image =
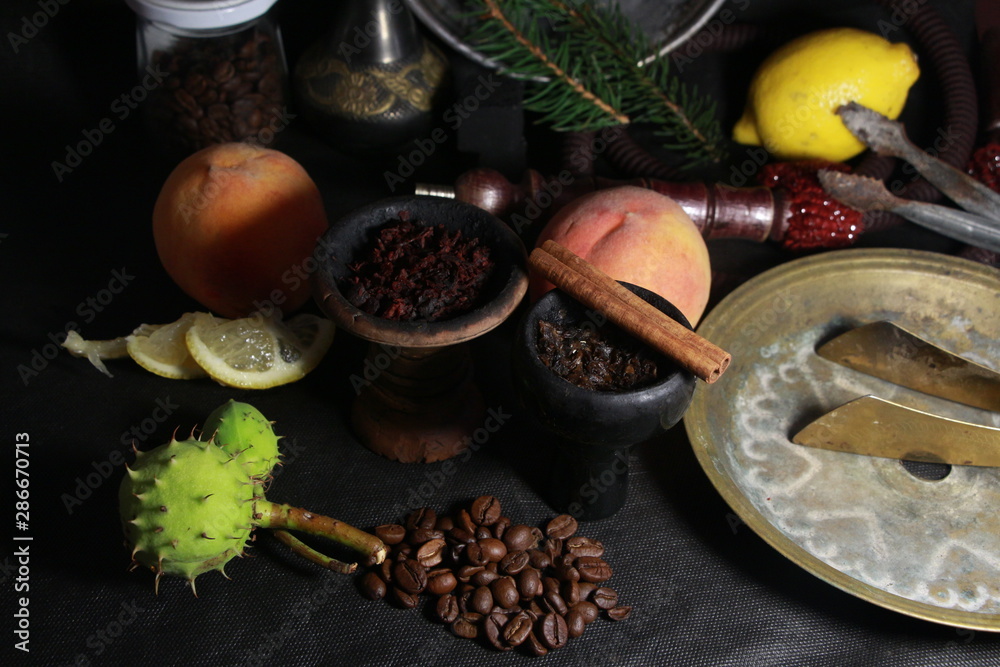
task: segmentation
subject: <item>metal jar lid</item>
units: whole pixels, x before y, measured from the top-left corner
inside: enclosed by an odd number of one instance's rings
[[[185,29],[206,29],[221,28],[236,25],[259,18],[275,4],[276,0],[125,0],[127,5],[139,16],[152,21],[161,22]]]

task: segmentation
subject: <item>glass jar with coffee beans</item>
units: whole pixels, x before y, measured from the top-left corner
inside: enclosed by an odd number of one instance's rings
[[[288,72],[278,26],[269,11],[277,0],[125,0],[137,15],[137,44],[140,78],[153,83],[142,109],[153,140],[172,157],[181,157],[212,144],[233,141],[247,141],[270,147],[287,124]]]

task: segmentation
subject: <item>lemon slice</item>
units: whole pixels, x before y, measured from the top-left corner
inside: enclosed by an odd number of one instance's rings
[[[126,345],[126,336],[108,340],[86,340],[75,330],[70,330],[61,344],[72,356],[87,358],[96,368],[109,377],[114,377],[104,364],[102,360],[123,358],[128,356]]]
[[[186,345],[192,357],[213,379],[222,384],[238,388],[263,389],[299,380],[316,367],[331,345],[335,333],[332,321],[309,314],[300,314],[285,322],[259,317],[250,317],[230,320],[214,317],[206,313],[196,313],[192,324],[185,335]]]
[[[186,346],[185,335],[195,320],[195,313],[185,313],[182,317],[173,323],[162,325],[141,325],[130,335],[125,338],[127,354],[143,368],[159,376],[174,379],[191,379],[204,377],[208,374],[191,356]]]

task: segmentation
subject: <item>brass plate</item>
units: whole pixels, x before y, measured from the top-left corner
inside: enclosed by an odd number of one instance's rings
[[[941,416],[1000,427],[1000,415],[909,390],[833,363],[814,354],[815,347],[843,331],[876,320],[891,320],[967,358],[997,370],[1000,359],[1000,271],[969,261],[936,253],[895,249],[849,249],[796,260],[759,275],[728,295],[700,324],[699,333],[732,353],[732,365],[719,381],[711,385],[700,383],[684,420],[690,442],[711,482],[742,520],[775,549],[814,575],[860,598],[904,614],[957,627],[1000,632],[1000,469],[954,466],[945,478],[933,482],[911,474],[899,461],[803,447],[792,443],[790,437],[813,419],[858,396],[871,394]]]

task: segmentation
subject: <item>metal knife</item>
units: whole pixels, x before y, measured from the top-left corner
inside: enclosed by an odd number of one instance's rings
[[[848,331],[822,345],[816,350],[817,354],[833,362],[914,390],[987,410],[1000,411],[1000,373],[947,351],[891,322],[877,321]]]
[[[881,457],[957,465],[987,466],[1000,467],[1000,429],[953,420],[916,410],[869,395],[851,401],[829,412],[813,422],[794,435],[791,442],[811,447]]]

